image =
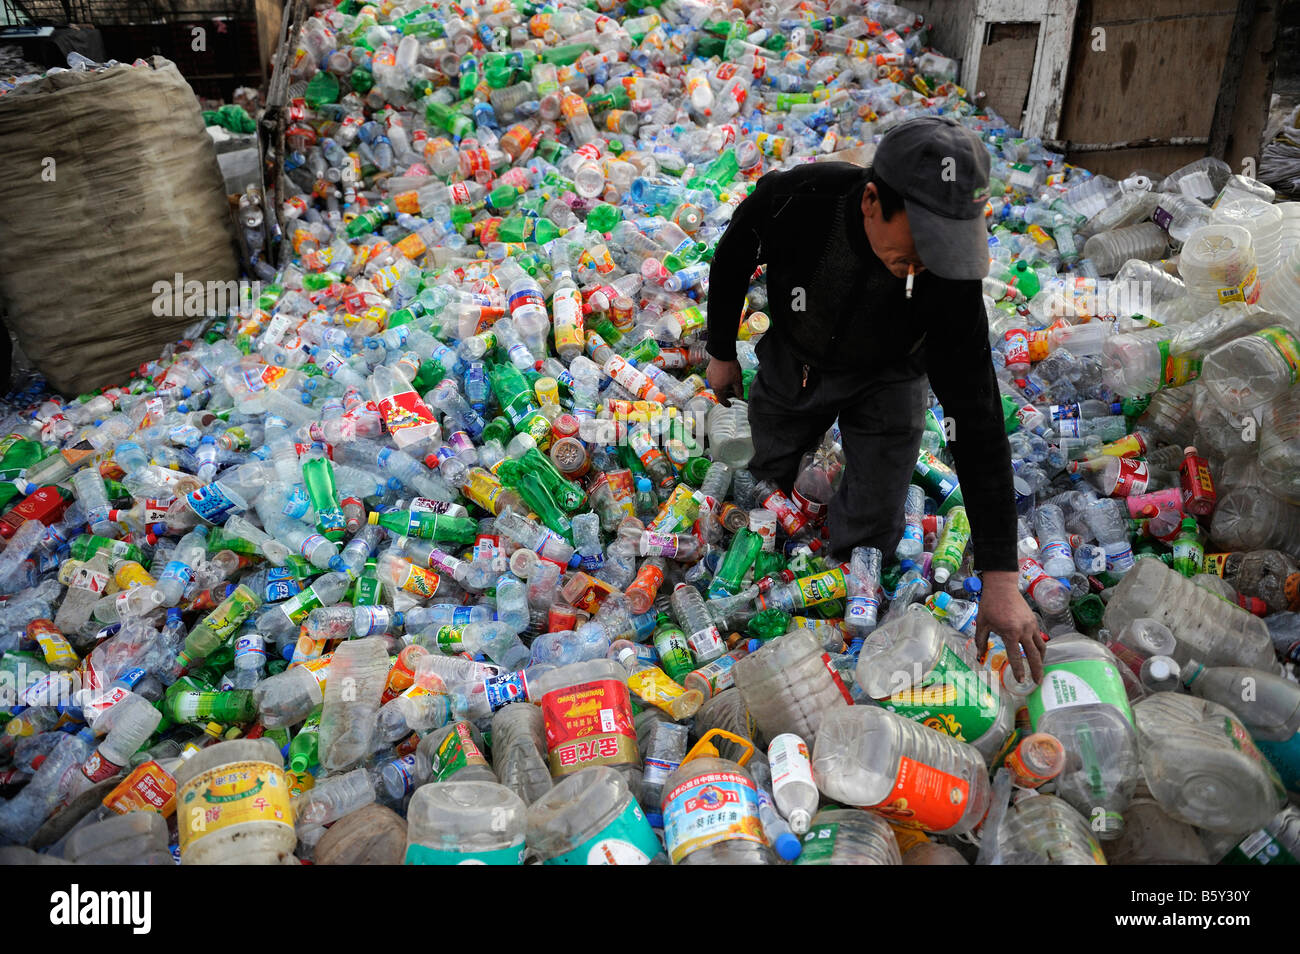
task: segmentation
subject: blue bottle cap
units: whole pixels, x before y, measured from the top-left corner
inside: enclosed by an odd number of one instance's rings
[[[789,832],[778,835],[774,846],[778,856],[787,861],[792,861],[798,858],[802,851],[802,845],[798,837]]]
[[[963,583],[967,592],[973,595],[978,596],[982,591],[982,581],[979,577],[971,576],[964,579]]]
[[[576,569],[580,567],[583,561],[581,556],[576,552],[571,557],[568,563],[569,569]]]
[[[652,485],[650,479],[644,476],[638,476],[636,479],[636,487],[638,491],[648,491],[652,490]]]
[[[182,614],[180,608],[169,608],[167,611],[167,622],[176,622],[182,620]]]

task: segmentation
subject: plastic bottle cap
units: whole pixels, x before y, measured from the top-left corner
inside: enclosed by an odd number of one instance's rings
[[[797,834],[801,834],[807,831],[810,825],[811,819],[811,815],[807,810],[801,809],[792,809],[787,818],[793,832]]]
[[[371,511],[368,516],[368,523],[371,525],[377,525],[379,516],[378,512]]]
[[[935,582],[942,584],[949,580],[950,572],[946,567],[939,566],[933,568],[933,574]]]
[[[777,838],[774,847],[779,857],[787,861],[792,861],[798,858],[802,852],[802,844],[799,838],[793,834],[783,832]]]
[[[1174,671],[1166,659],[1159,657],[1152,658],[1149,672],[1154,679],[1163,681],[1169,678]]]

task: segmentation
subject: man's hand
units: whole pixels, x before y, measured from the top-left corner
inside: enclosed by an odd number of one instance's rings
[[[1035,682],[1041,682],[1043,671],[1042,657],[1045,650],[1045,643],[1034,616],[1017,587],[1017,573],[1008,571],[982,573],[983,592],[976,624],[976,645],[981,657],[986,651],[989,633],[995,630],[1005,644],[1011,669],[1017,680],[1023,680],[1024,666],[1018,647],[1022,649]]]
[[[706,372],[707,382],[722,405],[730,407],[730,398],[740,396],[743,392],[742,372],[738,360],[725,361],[711,357]]]

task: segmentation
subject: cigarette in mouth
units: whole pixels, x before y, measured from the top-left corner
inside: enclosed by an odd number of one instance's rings
[[[906,290],[905,297],[909,300],[912,296],[914,281],[914,266],[909,265],[909,268],[906,280]]]

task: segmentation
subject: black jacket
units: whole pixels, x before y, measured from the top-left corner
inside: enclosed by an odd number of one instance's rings
[[[864,230],[860,204],[867,171],[859,166],[837,163],[811,163],[764,176],[738,208],[717,247],[711,268],[707,301],[709,355],[734,361],[736,335],[751,277],[758,265],[765,264],[771,337],[803,363],[825,372],[861,372],[907,364],[927,375],[957,438],[951,444],[971,525],[977,570],[1013,570],[1017,568],[1015,496],[1001,401],[993,369],[980,281],[946,281],[926,271],[915,276],[912,300],[905,299],[905,280],[892,276],[871,249]]]

